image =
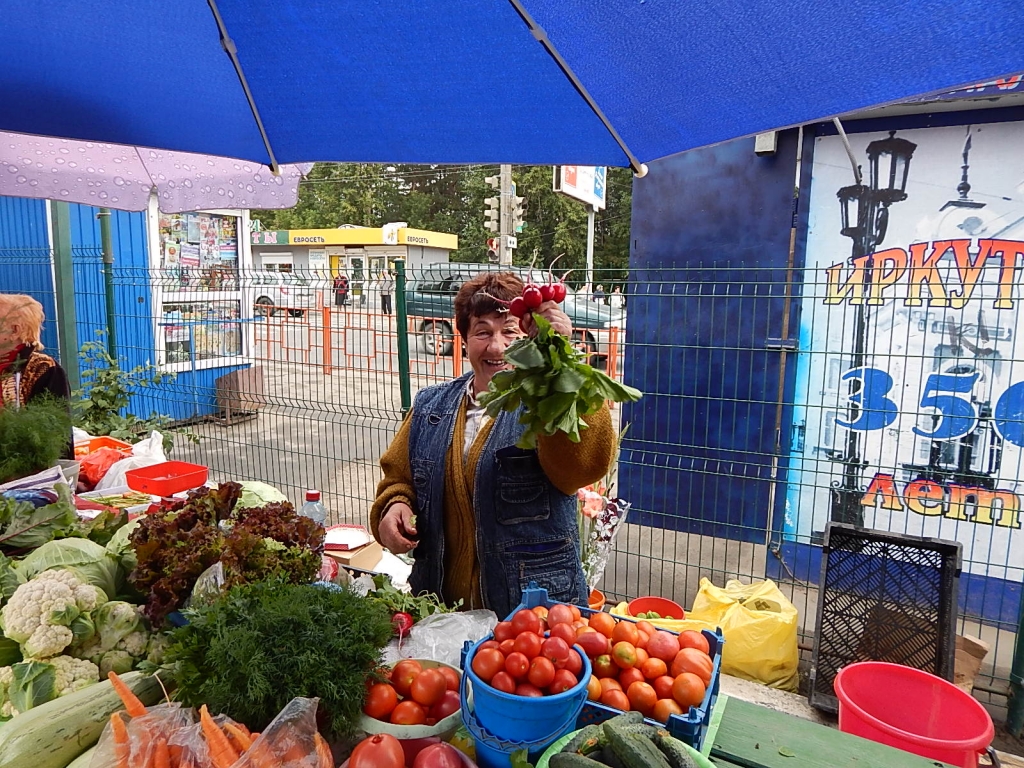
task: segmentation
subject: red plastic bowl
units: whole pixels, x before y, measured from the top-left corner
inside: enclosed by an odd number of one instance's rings
[[[631,617],[636,617],[639,613],[657,612],[661,618],[680,619],[685,619],[685,610],[677,603],[666,598],[649,596],[635,599],[628,604],[628,611]]]
[[[128,471],[125,476],[127,485],[133,490],[160,496],[170,496],[176,493],[196,488],[205,484],[208,477],[208,467],[179,461],[169,461],[142,468]]]

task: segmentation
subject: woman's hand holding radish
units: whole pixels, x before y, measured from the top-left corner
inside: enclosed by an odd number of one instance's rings
[[[561,310],[556,302],[552,300],[543,302],[530,313],[525,314],[520,320],[520,328],[532,338],[537,336],[539,329],[533,318],[534,314],[542,316],[550,323],[553,331],[568,338],[572,336],[572,326],[571,321],[567,314]]]

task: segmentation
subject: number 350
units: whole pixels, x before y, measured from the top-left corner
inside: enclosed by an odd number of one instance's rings
[[[938,440],[952,440],[968,434],[976,428],[978,421],[977,407],[969,398],[980,373],[973,372],[958,374],[930,374],[925,382],[919,404],[920,409],[933,409],[939,418],[931,432],[915,426],[912,431],[921,437]],[[848,370],[841,379],[860,381],[860,389],[848,399],[859,409],[853,422],[836,418],[836,425],[859,431],[870,431],[884,428],[895,422],[899,415],[899,406],[888,397],[894,382],[891,376],[884,370],[868,367]],[[1024,382],[1017,382],[1006,389],[997,400],[993,412],[993,425],[1003,439],[1015,445],[1024,447]]]

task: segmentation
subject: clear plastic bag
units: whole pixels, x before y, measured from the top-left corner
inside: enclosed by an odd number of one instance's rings
[[[157,750],[166,747],[174,765],[173,757],[181,755],[180,748],[174,741],[180,734],[188,729],[194,721],[193,710],[184,708],[177,701],[150,707],[145,715],[129,719],[124,713],[116,714],[125,723],[128,737],[128,765],[153,765]],[[119,764],[118,757],[118,748],[115,742],[112,725],[109,721],[103,730],[88,768],[117,768]],[[193,762],[197,768],[201,764]]]
[[[434,614],[427,617],[414,625],[406,638],[400,643],[393,641],[385,650],[385,663],[390,664],[404,658],[431,659],[456,667],[460,667],[461,653],[465,640],[476,642],[492,632],[497,622],[497,616],[490,610],[472,610],[474,611]]]
[[[260,768],[267,765],[273,765],[277,768],[333,768],[334,764],[329,748],[317,731],[316,716],[318,698],[295,697],[253,742],[251,747],[233,764],[232,768]]]

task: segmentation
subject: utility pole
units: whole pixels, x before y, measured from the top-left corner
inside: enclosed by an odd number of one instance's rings
[[[501,164],[499,173],[500,193],[500,219],[499,242],[499,266],[512,266],[513,257],[510,237],[514,237],[513,228],[513,213],[515,192],[512,177],[512,166],[508,164]]]
[[[594,286],[594,244],[596,207],[592,205],[587,205],[587,232],[586,255],[586,284],[592,295]]]

